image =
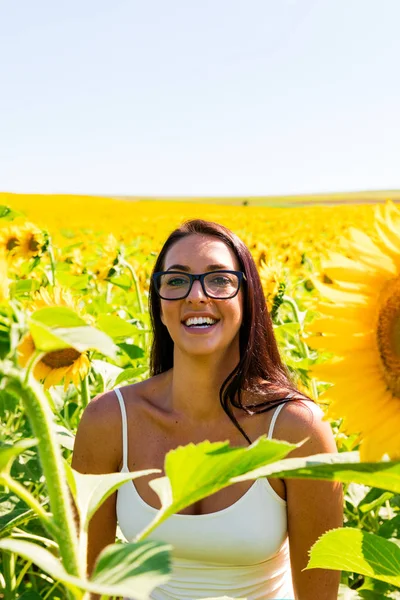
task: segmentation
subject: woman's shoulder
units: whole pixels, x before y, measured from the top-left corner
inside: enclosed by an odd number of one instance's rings
[[[305,456],[325,452],[336,452],[336,447],[331,427],[329,423],[325,418],[324,412],[312,399],[303,398],[292,400],[286,403],[280,413],[275,425],[274,432],[274,438],[284,440],[293,443],[298,443],[303,442],[301,446],[291,453],[291,456]]]
[[[120,422],[121,418],[121,406],[117,395],[115,389],[104,392],[93,398],[86,408],[83,414],[83,418],[98,426],[104,426],[110,428],[115,427],[116,421]],[[149,403],[156,399],[159,394],[164,381],[163,374],[154,376],[133,384],[122,386],[118,388],[121,394],[126,409],[130,412],[136,409],[139,411],[141,406]]]

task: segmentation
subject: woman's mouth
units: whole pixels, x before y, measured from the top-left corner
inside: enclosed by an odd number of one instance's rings
[[[219,320],[208,317],[190,317],[182,322],[182,323],[186,330],[193,332],[191,333],[207,332],[213,330],[216,326],[218,324]]]

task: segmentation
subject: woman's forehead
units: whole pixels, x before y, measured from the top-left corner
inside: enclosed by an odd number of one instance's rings
[[[168,251],[165,258],[164,268],[167,269],[177,264],[191,268],[191,270],[196,270],[196,264],[203,269],[213,265],[227,268],[238,269],[239,265],[235,253],[222,241],[213,236],[209,236],[196,234],[192,234],[185,237],[176,242]]]

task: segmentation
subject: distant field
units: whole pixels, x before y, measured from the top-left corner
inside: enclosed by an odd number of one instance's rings
[[[247,205],[252,206],[285,207],[297,207],[315,205],[370,204],[382,203],[389,199],[396,203],[400,203],[400,190],[369,191],[336,193],[283,196],[246,196],[214,197],[210,196],[196,197],[136,196],[119,196],[115,198],[130,201],[157,201],[184,202],[208,204],[217,204],[239,206]]]

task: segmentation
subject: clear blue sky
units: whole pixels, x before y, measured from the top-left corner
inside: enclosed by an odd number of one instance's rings
[[[126,195],[258,195],[400,188],[400,0],[0,0],[0,191],[87,193]]]

